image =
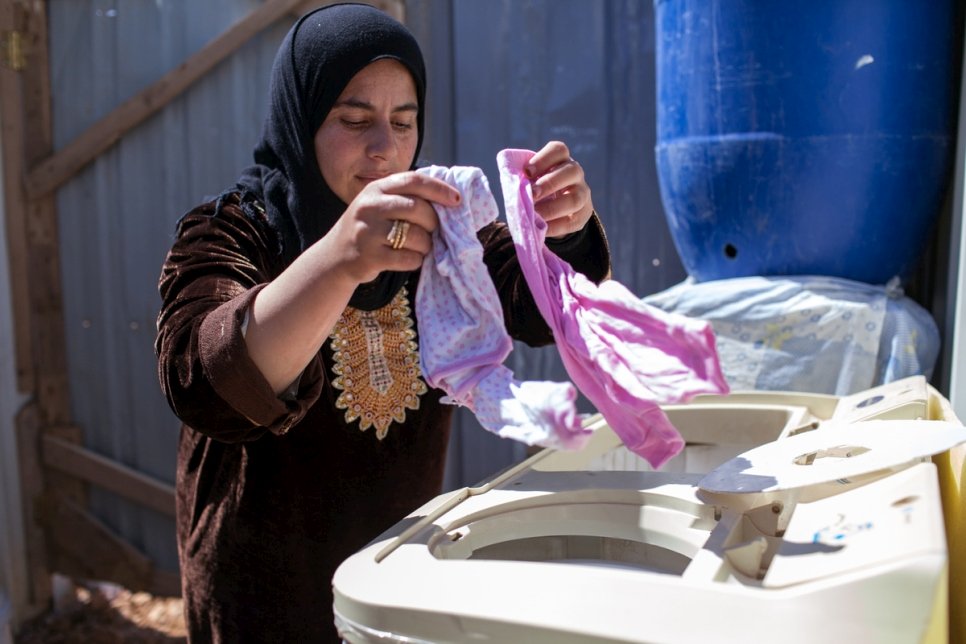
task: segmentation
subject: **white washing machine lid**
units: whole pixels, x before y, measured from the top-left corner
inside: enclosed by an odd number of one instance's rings
[[[745,494],[780,491],[851,479],[875,472],[905,467],[966,442],[966,428],[957,423],[942,421],[873,420],[857,423],[825,422],[817,429],[758,446],[720,465],[702,478],[698,487],[707,492],[723,494]]]

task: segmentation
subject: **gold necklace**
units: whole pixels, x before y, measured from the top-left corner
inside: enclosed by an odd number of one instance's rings
[[[350,424],[358,419],[361,431],[375,425],[377,438],[383,440],[392,422],[405,423],[406,410],[418,410],[421,397],[428,389],[421,377],[417,342],[412,320],[407,290],[404,286],[389,304],[374,311],[363,311],[349,306],[344,310],[330,336],[334,359],[332,370],[335,375],[332,385],[341,391],[336,401],[336,407],[345,410],[345,421]]]

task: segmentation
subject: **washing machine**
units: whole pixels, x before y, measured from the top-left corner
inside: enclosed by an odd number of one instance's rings
[[[950,475],[933,457],[964,449],[966,433],[945,400],[918,376],[845,397],[785,392],[739,392],[724,396],[706,396],[664,409],[687,443],[683,452],[657,472],[623,446],[601,416],[586,420],[595,431],[589,445],[577,452],[543,450],[477,486],[455,490],[430,501],[344,562],[333,577],[336,624],[346,642],[814,642],[819,641],[948,642],[950,577],[958,575],[947,546],[947,530],[941,482]]]

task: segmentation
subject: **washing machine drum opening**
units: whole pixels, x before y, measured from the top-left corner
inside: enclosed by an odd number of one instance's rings
[[[656,545],[623,539],[582,535],[549,535],[500,542],[474,550],[468,558],[472,560],[503,560],[592,565],[632,569],[664,574],[681,575],[691,560],[688,556]]]
[[[679,576],[702,547],[715,523],[710,507],[653,497],[650,503],[565,503],[494,508],[485,514],[467,517],[457,523],[441,528],[428,544],[433,557],[443,560],[497,560],[577,564],[627,568]]]

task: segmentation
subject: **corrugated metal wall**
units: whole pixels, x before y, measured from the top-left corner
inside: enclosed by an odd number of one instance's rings
[[[157,284],[161,263],[172,240],[176,220],[195,203],[231,184],[239,168],[250,162],[251,150],[261,127],[272,59],[289,25],[280,24],[252,40],[166,108],[136,128],[59,191],[57,199],[61,240],[65,316],[73,413],[89,448],[167,482],[173,482],[178,425],[159,390],[153,345],[159,301]],[[48,6],[55,148],[60,148],[126,99],[150,85],[260,4],[257,0],[52,0]],[[95,489],[91,497],[92,511],[166,568],[177,568],[172,520]]]
[[[611,241],[616,277],[641,296],[669,286],[684,278],[661,209],[654,166],[654,59],[652,7],[650,1],[590,0],[408,0],[407,20],[424,47],[430,72],[430,100],[424,162],[481,166],[499,189],[494,156],[503,147],[536,147],[553,138],[566,140],[586,171]],[[157,385],[153,342],[158,305],[157,278],[178,217],[195,203],[231,184],[240,168],[247,164],[261,125],[272,58],[288,26],[286,21],[255,38],[184,95],[129,134],[58,192],[66,327],[73,412],[89,448],[166,481],[173,482],[178,423],[165,404]],[[55,148],[60,148],[120,103],[162,76],[260,3],[254,0],[51,0],[49,29]],[[459,416],[451,452],[449,486],[471,484],[523,456],[523,448],[483,433],[470,416]],[[176,567],[172,521],[97,490],[92,496],[93,511],[164,566]],[[509,365],[523,378],[561,378],[565,375],[553,350],[516,348]]]

